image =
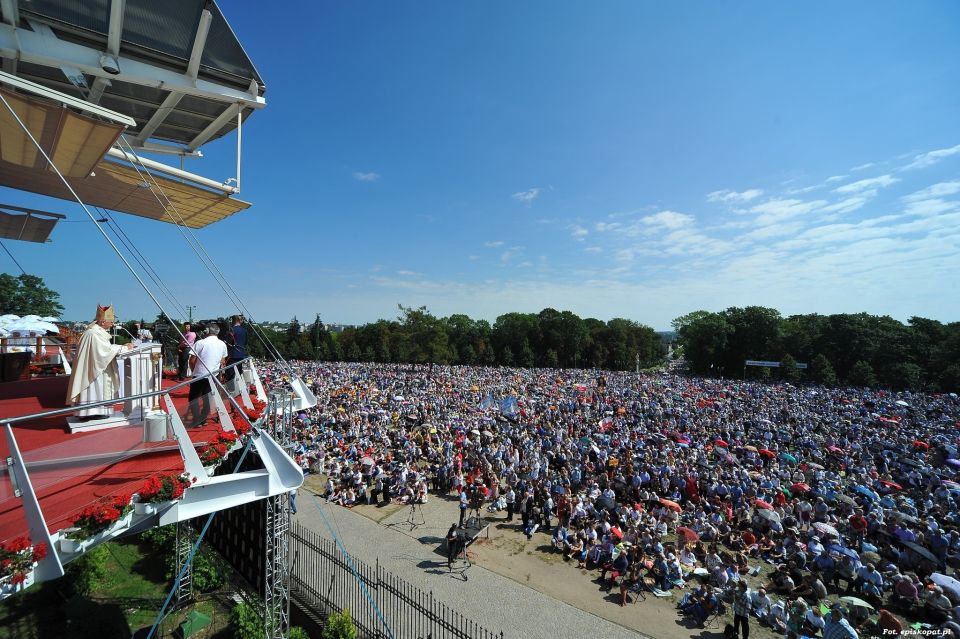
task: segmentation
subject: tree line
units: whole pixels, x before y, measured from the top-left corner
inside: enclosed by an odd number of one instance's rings
[[[259,327],[285,358],[336,361],[516,366],[521,367],[632,369],[638,364],[645,369],[663,361],[665,347],[660,337],[653,329],[630,320],[618,318],[605,322],[592,318],[581,318],[571,312],[548,308],[536,313],[509,313],[499,316],[492,325],[487,320],[475,320],[461,313],[437,318],[425,308],[401,308],[396,320],[381,320],[335,333],[327,330],[318,315],[313,322],[305,327],[295,318],[284,332]],[[251,340],[251,355],[267,355],[258,340]]]
[[[784,317],[775,309],[756,306],[742,308],[732,307],[720,312],[696,311],[678,318],[673,322],[684,357],[692,373],[700,375],[763,379],[777,378],[792,382],[812,382],[831,386],[842,385],[948,392],[960,390],[960,322],[946,323],[914,316],[904,323],[887,316],[877,316],[864,313],[827,315],[809,314]],[[779,369],[745,367],[745,360],[764,360],[780,362]],[[797,363],[807,363],[807,369],[798,368]]]

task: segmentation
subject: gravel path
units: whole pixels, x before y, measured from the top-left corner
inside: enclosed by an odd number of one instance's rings
[[[371,565],[378,560],[388,570],[418,587],[433,592],[434,596],[470,619],[492,631],[502,630],[508,639],[545,639],[595,637],[606,639],[639,639],[642,635],[541,593],[477,565],[451,572],[447,570],[445,554],[437,552],[451,523],[451,505],[436,497],[422,507],[425,524],[413,527],[407,523],[409,509],[403,508],[391,513],[378,523],[352,510],[330,505],[306,490],[302,490],[295,520],[327,537],[331,536],[317,509],[322,511],[350,554]]]

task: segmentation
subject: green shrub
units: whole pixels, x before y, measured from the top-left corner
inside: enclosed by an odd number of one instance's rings
[[[290,627],[288,639],[310,639],[309,635],[306,630],[298,626]]]
[[[321,639],[356,639],[358,633],[348,609],[344,609],[341,613],[333,613],[327,617],[325,625],[321,634]]]
[[[66,573],[71,587],[77,594],[85,596],[95,589],[108,572],[106,568],[110,555],[105,544],[101,544],[81,556],[66,567]]]
[[[230,617],[230,627],[233,632],[236,639],[262,639],[265,633],[262,618],[256,609],[252,606],[245,602],[241,602],[232,609]]]

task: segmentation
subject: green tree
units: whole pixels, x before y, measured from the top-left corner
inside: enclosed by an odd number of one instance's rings
[[[854,386],[865,387],[871,387],[876,386],[877,380],[872,366],[867,362],[863,360],[858,360],[851,369],[847,379],[850,384]]]
[[[42,278],[33,275],[25,274],[15,277],[3,272],[0,276],[0,314],[14,314],[22,316],[32,314],[43,316],[60,316],[64,309],[59,302],[59,293],[47,288]]]
[[[827,386],[834,387],[838,385],[838,379],[831,363],[823,354],[817,354],[812,360],[809,365],[810,377],[815,383]]]
[[[242,601],[232,608],[230,615],[230,627],[236,639],[263,639],[265,631],[262,617],[254,607],[247,603]]]
[[[321,635],[321,639],[356,639],[358,632],[352,620],[350,613],[348,609],[344,609],[341,613],[333,613],[328,616],[325,622]]]
[[[796,360],[791,355],[787,354],[781,358],[779,371],[782,379],[791,384],[796,384],[799,382],[801,375],[801,370],[798,368]]]

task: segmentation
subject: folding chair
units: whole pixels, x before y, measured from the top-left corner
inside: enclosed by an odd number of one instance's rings
[[[720,629],[723,624],[723,617],[726,612],[726,606],[723,601],[718,598],[716,607],[714,609],[706,618],[703,623],[704,628],[709,628]]]

